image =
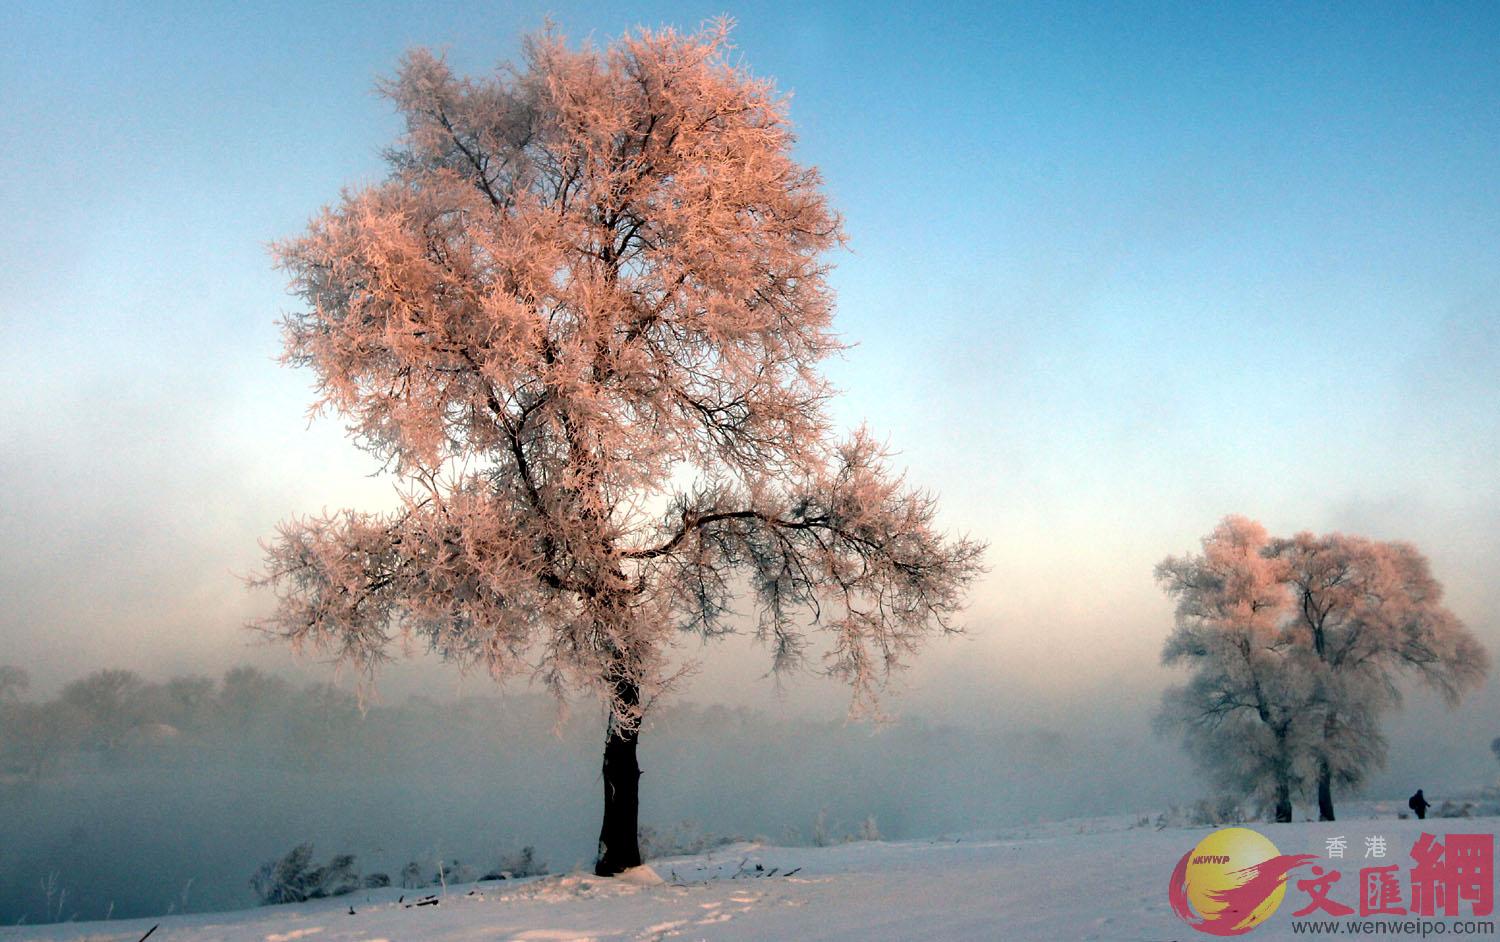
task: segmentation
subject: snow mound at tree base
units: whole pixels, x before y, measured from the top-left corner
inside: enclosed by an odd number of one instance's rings
[[[658,886],[666,883],[663,879],[650,865],[643,865],[627,869],[616,875],[613,879],[620,882],[643,886]]]

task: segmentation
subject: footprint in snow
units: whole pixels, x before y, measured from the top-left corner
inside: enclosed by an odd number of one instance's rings
[[[645,942],[658,942],[670,936],[680,935],[679,927],[686,925],[686,920],[677,920],[659,923],[649,927],[645,930],[645,934],[640,938]]]

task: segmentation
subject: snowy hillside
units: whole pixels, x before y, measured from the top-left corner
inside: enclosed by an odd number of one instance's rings
[[[135,942],[157,922],[152,942],[191,940],[234,942],[467,942],[473,940],[833,939],[838,940],[974,939],[1037,940],[1155,940],[1203,938],[1172,914],[1166,895],[1173,864],[1212,828],[1158,827],[1137,818],[1084,819],[925,841],[854,843],[822,848],[734,844],[700,855],[654,862],[660,884],[644,873],[634,883],[573,873],[519,881],[447,887],[446,892],[379,890],[308,904],[141,920],[0,928],[0,940],[76,940]],[[1409,850],[1421,833],[1496,833],[1496,818],[1396,820],[1396,803],[1350,805],[1347,821],[1256,826],[1284,853],[1326,853],[1328,838],[1345,837],[1346,859],[1330,862],[1344,874],[1332,897],[1357,907],[1359,868],[1374,863],[1411,867]],[[1306,893],[1291,889],[1277,914],[1246,937],[1258,941],[1292,939],[1292,911],[1307,902]],[[1366,860],[1371,838],[1383,838],[1389,851],[1385,860]]]

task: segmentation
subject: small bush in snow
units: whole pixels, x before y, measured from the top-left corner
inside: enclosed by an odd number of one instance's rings
[[[638,837],[643,859],[658,859],[669,857],[699,854],[711,848],[735,842],[740,838],[722,837],[712,837],[704,833],[696,822],[683,821],[676,826],[660,830],[649,826],[639,828]]]
[[[422,867],[415,861],[411,861],[401,870],[401,887],[409,889],[414,889],[425,885],[422,879]]]
[[[368,889],[389,887],[392,884],[389,875],[382,873],[373,873],[364,877],[363,886]]]
[[[476,881],[476,875],[473,869],[455,858],[446,864],[439,860],[438,867],[428,884],[442,885],[471,883]]]
[[[1201,799],[1186,807],[1174,804],[1156,818],[1155,825],[1158,830],[1168,827],[1200,827],[1207,826],[1218,827],[1243,823],[1247,820],[1239,800],[1229,795],[1220,795],[1212,798]]]
[[[503,858],[497,866],[480,878],[484,881],[507,879],[516,879],[547,874],[548,870],[546,863],[537,860],[534,847],[528,844],[518,852]]]
[[[814,821],[812,829],[812,842],[815,847],[828,847],[831,842],[828,825],[826,809],[820,809]]]
[[[263,864],[251,879],[251,886],[262,904],[269,905],[343,895],[358,889],[361,881],[354,867],[354,857],[350,855],[336,855],[325,865],[320,867],[313,864],[313,848],[311,844],[301,844],[286,854],[283,858]]]
[[[1232,796],[1222,794],[1211,798],[1201,799],[1190,809],[1189,818],[1194,825],[1219,826],[1244,823],[1245,819],[1239,800]]]

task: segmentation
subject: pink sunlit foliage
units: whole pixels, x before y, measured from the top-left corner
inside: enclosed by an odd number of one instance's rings
[[[1168,558],[1156,568],[1159,582],[1176,601],[1176,624],[1163,651],[1164,664],[1191,666],[1190,681],[1165,693],[1160,724],[1183,732],[1190,752],[1221,788],[1255,796],[1275,809],[1278,820],[1290,820],[1292,795],[1315,790],[1322,818],[1333,819],[1332,787],[1356,788],[1384,761],[1386,742],[1379,729],[1380,714],[1399,703],[1401,675],[1409,674],[1455,703],[1484,679],[1489,659],[1480,643],[1442,602],[1442,590],[1425,557],[1411,545],[1336,534],[1275,539],[1257,522],[1231,516],[1204,539],[1202,555]]]
[[[1315,723],[1307,718],[1313,698],[1311,680],[1278,645],[1280,625],[1292,604],[1283,582],[1284,567],[1264,554],[1270,538],[1262,525],[1242,517],[1227,517],[1202,542],[1201,555],[1168,558],[1156,567],[1157,580],[1176,603],[1176,622],[1162,653],[1164,665],[1188,665],[1193,671],[1187,683],[1167,690],[1157,722],[1163,729],[1181,732],[1190,755],[1218,787],[1230,794],[1248,796],[1280,821],[1291,821],[1293,797],[1307,774],[1307,756]]]
[[[823,254],[843,240],[815,170],[795,163],[785,97],[728,60],[726,24],[694,34],[640,30],[604,48],[571,49],[551,32],[527,40],[524,65],[483,79],[460,78],[429,52],[412,51],[382,89],[407,120],[386,181],[348,192],[275,253],[307,307],[285,320],[286,361],[314,369],[319,395],[314,412],[331,411],[401,481],[402,507],[393,514],[341,513],[287,522],[267,548],[266,584],[280,601],[263,630],[335,654],[368,674],[403,637],[497,676],[536,675],[557,691],[592,690],[610,704],[612,727],[633,735],[646,703],[666,685],[669,647],[685,633],[708,637],[740,628],[730,604],[747,585],[759,615],[751,630],[771,645],[777,669],[802,663],[809,624],[828,632],[827,671],[852,684],[856,705],[870,705],[888,673],[931,632],[950,630],[984,547],[938,532],[933,500],[891,473],[884,451],[865,430],[838,441],[823,408],[831,391],[816,367],[842,345],[830,330],[833,305]]]
[[[1429,562],[1415,547],[1403,542],[1383,542],[1337,533],[1319,536],[1307,532],[1273,542],[1266,552],[1285,566],[1294,615],[1283,628],[1285,642],[1316,657],[1324,724],[1318,758],[1318,799],[1321,820],[1333,820],[1332,785],[1358,786],[1369,771],[1359,744],[1370,739],[1371,716],[1400,703],[1399,675],[1411,674],[1423,684],[1439,691],[1451,706],[1484,681],[1489,659],[1481,644],[1443,603],[1443,588],[1431,574]]]

